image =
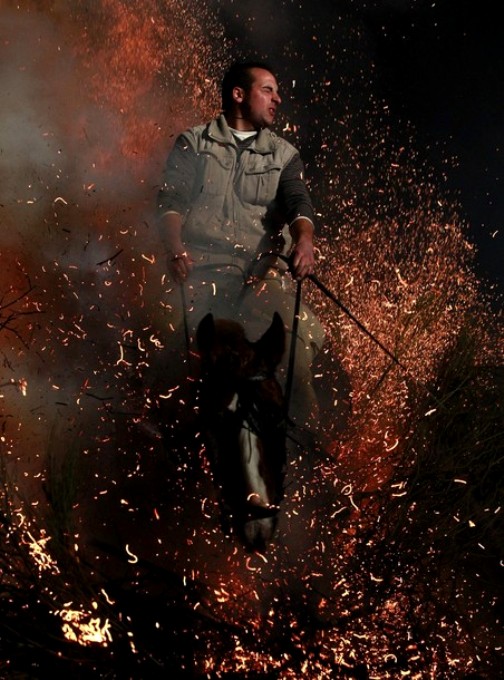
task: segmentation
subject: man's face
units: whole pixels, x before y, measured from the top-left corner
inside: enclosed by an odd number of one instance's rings
[[[254,68],[250,70],[253,78],[252,85],[248,91],[244,91],[240,89],[242,100],[240,103],[240,109],[244,122],[248,122],[252,129],[259,129],[271,126],[274,122],[278,105],[282,102],[278,92],[278,85],[274,76],[267,70],[260,68]]]

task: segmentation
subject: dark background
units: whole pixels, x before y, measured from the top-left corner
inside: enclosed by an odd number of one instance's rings
[[[504,289],[504,257],[502,221],[504,213],[503,177],[504,129],[504,47],[501,18],[497,16],[499,2],[462,0],[455,2],[417,3],[419,8],[406,11],[399,10],[401,3],[380,3],[387,8],[363,16],[374,51],[377,81],[382,92],[397,114],[408,118],[415,125],[420,143],[432,161],[440,167],[444,156],[454,156],[456,161],[447,172],[448,185],[460,194],[461,203],[469,224],[471,238],[479,250],[478,265],[480,273],[496,285],[501,295]]]

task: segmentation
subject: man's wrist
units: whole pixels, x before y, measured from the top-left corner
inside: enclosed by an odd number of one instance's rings
[[[186,258],[188,257],[188,253],[184,250],[180,251],[175,251],[171,250],[167,252],[167,254],[170,258],[172,262],[182,259]]]

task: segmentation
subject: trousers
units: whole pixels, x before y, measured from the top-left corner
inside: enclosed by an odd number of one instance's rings
[[[249,341],[254,342],[270,327],[274,312],[278,312],[283,320],[287,335],[286,350],[277,371],[277,378],[284,389],[287,378],[295,308],[295,284],[288,273],[272,268],[259,278],[247,278],[244,270],[238,265],[212,266],[195,267],[186,283],[172,289],[165,303],[170,311],[169,343],[172,357],[167,366],[165,375],[168,383],[176,385],[187,371],[183,357],[195,351],[194,342],[197,327],[202,318],[210,312],[217,318],[231,319],[242,324]],[[296,338],[295,359],[289,405],[289,417],[298,426],[310,429],[318,420],[317,401],[312,382],[311,365],[324,343],[325,332],[317,317],[308,306],[302,303],[300,311]]]

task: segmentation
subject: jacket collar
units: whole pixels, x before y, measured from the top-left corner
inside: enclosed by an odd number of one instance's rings
[[[211,138],[218,142],[228,144],[236,145],[236,141],[228,125],[224,115],[222,113],[218,118],[211,121],[208,125],[208,133]],[[260,130],[256,138],[252,143],[249,148],[259,153],[264,154],[273,152],[275,147],[275,134],[270,129],[265,128]]]

